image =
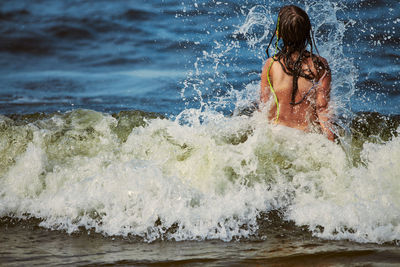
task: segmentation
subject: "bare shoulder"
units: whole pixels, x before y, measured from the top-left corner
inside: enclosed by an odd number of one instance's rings
[[[323,66],[321,66],[325,69],[323,70],[330,71],[329,65],[327,60],[323,57],[319,56],[316,57],[319,59]]]
[[[318,60],[317,78],[319,82],[319,87],[318,85],[317,91],[318,93],[323,95],[325,99],[326,98],[329,99],[329,96],[331,88],[331,71],[327,60],[321,56],[317,56]]]
[[[264,65],[264,69],[268,69],[273,61],[274,61],[272,57],[268,58]]]
[[[316,67],[317,80],[319,80],[323,77],[330,76],[331,73],[330,68],[328,62],[325,58],[320,56],[316,56],[316,63],[317,63],[315,67]]]
[[[265,62],[263,69],[262,68],[261,81],[261,89],[260,98],[261,102],[265,102],[268,101],[269,97],[269,83],[270,77],[269,79],[270,74],[270,70],[269,69],[273,60],[274,59],[270,58]]]
[[[272,64],[275,60],[272,58],[268,58],[263,67],[262,72],[262,78],[267,78],[267,76],[271,76],[273,72],[272,69],[273,69],[272,66],[274,64]]]

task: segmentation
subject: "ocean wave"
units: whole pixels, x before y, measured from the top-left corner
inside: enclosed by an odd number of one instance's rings
[[[17,10],[6,12],[0,12],[0,20],[4,21],[8,21],[25,16],[29,16],[31,14],[28,10],[24,9],[17,9]]]
[[[7,38],[3,38],[0,42],[0,52],[21,53],[27,53],[37,55],[41,55],[50,54],[54,51],[52,46],[47,38],[39,34],[35,34],[27,34],[20,36],[8,36]]]
[[[355,141],[347,151],[344,142],[340,145],[329,141],[319,134],[308,134],[289,128],[270,125],[260,111],[248,116],[225,117],[217,114],[210,114],[199,124],[181,124],[157,114],[137,111],[128,111],[110,115],[88,110],[76,110],[68,113],[3,116],[0,122],[1,147],[0,174],[0,216],[15,218],[38,218],[42,227],[66,231],[70,233],[84,229],[92,230],[107,235],[136,236],[148,241],[160,239],[184,240],[265,238],[261,227],[268,218],[263,215],[278,211],[279,219],[275,223],[284,224],[288,221],[317,236],[330,239],[348,239],[360,242],[390,242],[400,239],[400,211],[397,207],[400,201],[398,177],[399,173],[400,141],[398,135],[399,117],[385,120],[383,115],[371,114],[360,115],[354,126],[354,139],[361,140],[361,145]],[[384,133],[380,139],[375,136],[381,129]]]

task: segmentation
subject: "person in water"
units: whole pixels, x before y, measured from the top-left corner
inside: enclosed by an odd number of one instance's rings
[[[311,27],[310,19],[305,11],[298,7],[293,5],[281,7],[278,17],[276,29],[273,35],[266,51],[269,58],[264,65],[261,77],[261,88],[260,99],[263,104],[271,100],[273,100],[268,114],[270,120],[274,120],[276,123],[308,132],[317,129],[326,135],[329,140],[334,140],[334,135],[331,130],[329,105],[331,84],[331,73],[327,61],[322,57],[313,54],[313,46],[318,54]],[[276,44],[275,51],[279,51],[274,56],[270,57],[268,51],[271,44],[276,35]],[[279,40],[284,44],[278,47]],[[310,45],[310,52],[306,49]]]

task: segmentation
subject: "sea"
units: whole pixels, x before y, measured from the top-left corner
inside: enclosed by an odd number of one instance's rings
[[[0,266],[111,266],[399,266],[400,260],[400,2],[385,0],[300,0],[296,1],[262,0],[0,0]],[[275,125],[268,121],[265,107],[259,104],[260,74],[267,57],[266,50],[274,29],[280,7],[288,4],[298,5],[309,13],[319,54],[328,61],[333,74],[330,106],[336,141],[332,142],[321,135]]]

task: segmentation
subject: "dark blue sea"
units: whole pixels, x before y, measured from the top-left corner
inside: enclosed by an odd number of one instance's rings
[[[283,1],[133,0],[95,1],[73,0],[0,0],[0,265],[66,265],[240,266],[377,265],[395,266],[400,263],[400,48],[400,1],[327,0]],[[331,143],[324,136],[272,125],[267,121],[265,112],[257,108],[261,70],[267,58],[265,51],[274,29],[280,6],[293,3],[305,9],[310,16],[319,53],[328,60],[332,73],[331,107],[337,141]]]

